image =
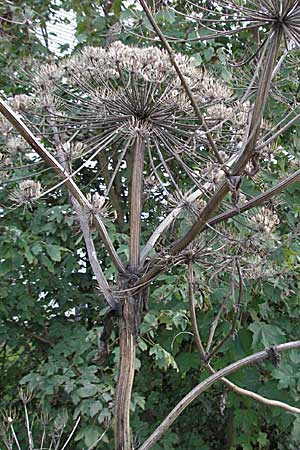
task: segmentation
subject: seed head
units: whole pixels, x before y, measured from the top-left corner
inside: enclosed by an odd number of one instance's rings
[[[26,142],[22,137],[17,136],[13,136],[7,141],[5,149],[10,155],[16,155],[24,153],[27,147]]]
[[[25,205],[31,205],[41,194],[42,189],[41,188],[41,184],[32,180],[26,180],[19,183],[18,187],[14,189],[14,191],[10,194],[9,198],[14,204],[18,206]]]

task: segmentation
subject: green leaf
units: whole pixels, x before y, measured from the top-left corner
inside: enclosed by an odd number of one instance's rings
[[[260,348],[264,347],[265,348],[284,342],[285,334],[280,328],[274,325],[271,325],[260,322],[259,323],[255,322],[250,325],[249,329],[253,334],[253,338],[252,347],[256,349],[256,348]]]
[[[84,441],[86,445],[88,448],[95,444],[98,439],[100,436],[100,431],[98,428],[94,426],[91,426],[87,428],[85,432],[85,436]]]
[[[57,245],[47,245],[46,248],[48,254],[52,260],[57,262],[61,261],[61,247]]]
[[[82,398],[85,398],[93,396],[97,393],[97,387],[94,385],[89,385],[78,389],[77,391],[78,395]]]
[[[35,243],[31,246],[31,252],[35,255],[37,255],[43,251],[43,245],[42,247],[41,243],[37,242]]]
[[[295,442],[299,444],[300,440],[300,417],[298,416],[294,422],[291,437],[291,439]]]
[[[123,0],[114,0],[113,4],[113,8],[114,14],[118,17],[119,17],[121,13],[121,9],[122,3]]]
[[[93,402],[91,406],[90,407],[90,413],[91,417],[94,417],[103,407],[102,403],[98,400],[94,402]]]
[[[98,421],[100,424],[107,420],[110,420],[111,416],[111,413],[108,408],[104,408],[101,412],[98,417]]]
[[[160,344],[155,344],[151,349],[149,353],[150,355],[154,355],[158,366],[160,368],[166,370],[170,367],[174,368],[175,370],[179,371],[178,367],[173,356],[159,345]]]
[[[299,364],[300,362],[300,350],[296,349],[292,349],[290,352],[290,357],[291,361],[295,364]]]
[[[88,448],[95,444],[96,442],[99,438],[101,434],[101,430],[97,427],[94,425],[83,427],[80,431],[76,436],[75,440],[78,441],[82,439],[84,439],[85,446]]]
[[[210,48],[205,49],[204,53],[204,57],[207,62],[209,62],[211,60],[214,53],[214,48],[212,47],[208,47]]]
[[[30,250],[30,249],[26,244],[24,247],[25,252],[25,256],[29,264],[32,264],[34,260],[34,257]]]

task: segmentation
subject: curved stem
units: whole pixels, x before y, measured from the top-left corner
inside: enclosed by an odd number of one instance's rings
[[[198,385],[193,389],[179,402],[145,442],[142,446],[139,447],[139,450],[149,450],[166,432],[177,418],[199,395],[205,391],[217,381],[221,380],[222,378],[235,372],[248,365],[268,359],[269,355],[268,349],[262,351],[249,356],[231,364],[228,366],[216,372]],[[300,340],[281,344],[276,347],[276,352],[281,352],[290,350],[300,348]],[[299,413],[299,409],[296,408],[290,412]]]
[[[209,346],[208,344],[206,353],[204,351],[202,342],[197,323],[196,317],[194,293],[191,294],[191,290],[194,283],[193,278],[192,263],[190,260],[189,265],[189,304],[192,327],[196,345],[201,359],[211,374],[216,374],[215,370],[207,360],[206,355],[209,350]],[[268,406],[280,408],[288,412],[293,413],[300,414],[300,409],[289,405],[289,404],[275,400],[266,398],[254,392],[240,387],[224,377],[220,381],[231,390],[237,394],[245,396]],[[240,289],[239,296],[241,302],[242,288],[242,277],[240,272],[239,273],[239,281]],[[217,323],[218,317],[222,310],[225,303],[223,303],[213,324],[213,328]],[[210,333],[209,341],[212,340],[214,331]]]

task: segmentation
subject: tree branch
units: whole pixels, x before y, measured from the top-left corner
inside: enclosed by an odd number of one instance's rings
[[[92,207],[77,185],[69,176],[66,170],[62,166],[48,151],[38,140],[28,128],[19,115],[14,112],[7,103],[0,99],[0,111],[14,127],[27,142],[49,166],[53,168],[60,178],[65,181],[65,185],[80,205],[84,207],[92,212]],[[96,214],[93,214],[93,219],[108,252],[117,269],[121,272],[125,273],[125,268],[114,247],[104,224]]]
[[[235,305],[234,306],[234,313],[231,327],[227,334],[223,337],[223,338],[215,347],[210,354],[206,355],[206,361],[208,361],[209,362],[212,358],[224,344],[228,339],[236,333],[236,325],[239,313],[242,300],[243,296],[243,281],[241,269],[238,260],[236,260],[236,265],[238,273],[239,281],[239,292],[237,301]]]
[[[217,381],[221,380],[222,378],[235,372],[242,368],[254,363],[260,362],[269,358],[268,348],[262,351],[249,356],[231,364],[228,366],[216,372],[198,385],[193,389],[179,402],[145,442],[142,446],[139,447],[139,450],[149,450],[166,432],[177,418],[187,407],[195,399]],[[293,341],[276,346],[276,352],[281,352],[290,350],[300,348],[300,340],[296,341]],[[297,414],[300,414],[300,409],[292,407],[290,407],[289,412]],[[278,405],[282,402],[276,402],[278,407]],[[257,395],[253,394],[252,399]]]

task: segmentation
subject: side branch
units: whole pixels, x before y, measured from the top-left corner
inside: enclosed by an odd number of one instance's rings
[[[110,289],[97,258],[93,240],[91,234],[87,213],[82,207],[74,205],[77,215],[79,219],[81,228],[85,242],[89,260],[96,278],[101,291],[103,294],[109,306],[114,310],[118,307],[117,303]]]
[[[269,358],[268,348],[262,351],[249,356],[231,364],[215,373],[199,384],[192,390],[178,403],[164,420],[157,428],[142,446],[139,447],[139,450],[149,450],[166,432],[177,418],[187,407],[194,400],[202,393],[205,391],[217,381],[251,364],[263,361]],[[281,352],[300,348],[300,340],[296,341],[293,341],[276,346],[276,352]],[[291,412],[300,414],[300,409],[295,408],[289,412]]]
[[[57,174],[62,180],[65,180],[65,184],[69,191],[77,201],[79,204],[92,212],[92,207],[77,185],[69,175],[67,171],[63,167],[38,140],[24,123],[20,116],[13,111],[7,103],[0,99],[0,111],[14,127],[26,141],[37,153]],[[98,230],[106,248],[116,267],[121,272],[125,273],[125,268],[114,247],[104,224],[98,216],[94,214],[93,218],[95,225]]]
[[[192,268],[192,263],[190,260],[189,265],[189,305],[192,328],[197,349],[201,359],[211,374],[215,374],[216,371],[208,361],[207,354],[210,346],[208,345],[205,353],[202,342],[197,323],[196,317],[195,302],[193,288],[194,282]],[[290,413],[300,413],[300,409],[294,407],[282,402],[266,398],[256,393],[238,386],[226,378],[221,378],[221,382],[236,394],[245,396],[268,406],[274,407],[278,407]],[[240,268],[238,268],[239,272],[239,284],[240,288],[239,295],[239,302],[241,301],[242,289],[242,277],[240,272]],[[217,316],[221,313],[223,308],[221,307]],[[213,332],[210,336],[209,340],[213,338]]]
[[[220,214],[210,219],[207,224],[212,226],[229,219],[241,213],[243,213],[255,207],[260,206],[291,185],[295,182],[300,180],[300,169],[281,181],[273,187],[255,197],[238,208],[234,208],[230,210]]]

